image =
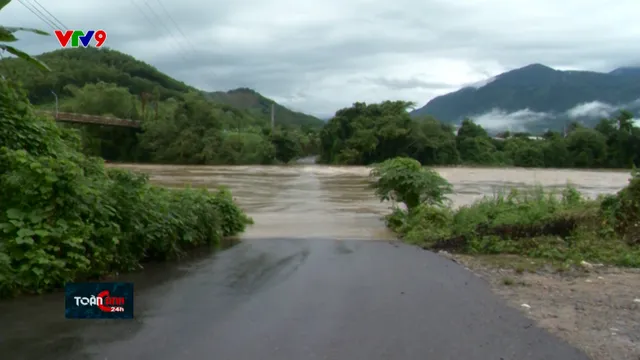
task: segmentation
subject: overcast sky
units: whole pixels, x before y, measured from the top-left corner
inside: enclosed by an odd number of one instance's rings
[[[108,33],[107,46],[128,53],[193,86],[207,90],[227,90],[239,87],[249,87],[291,108],[324,117],[356,101],[411,100],[421,106],[432,98],[505,71],[532,63],[542,63],[556,68],[607,71],[619,66],[640,64],[640,0],[465,0],[112,0],[13,0],[0,14],[0,23],[4,25],[36,27],[51,31],[49,26],[20,3],[41,4],[67,27],[80,30],[103,29]],[[19,45],[29,53],[35,54],[59,48],[56,38],[21,34]],[[188,40],[177,30],[174,21]]]

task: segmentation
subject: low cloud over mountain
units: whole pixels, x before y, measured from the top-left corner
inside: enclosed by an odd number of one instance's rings
[[[498,75],[485,81],[469,85],[457,91],[433,99],[423,107],[414,111],[413,115],[430,115],[447,122],[458,123],[465,118],[471,118],[488,129],[497,131],[503,130],[540,132],[549,129],[561,130],[569,121],[576,121],[587,124],[593,124],[603,117],[610,117],[623,108],[640,116],[640,72],[633,68],[620,68],[608,73],[577,71],[560,71],[538,64],[534,64]]]
[[[599,121],[602,118],[612,117],[622,109],[630,111],[636,114],[640,113],[640,99],[624,104],[618,104],[614,105],[596,101],[579,104],[563,113],[537,112],[526,109],[508,112],[498,109],[493,109],[489,112],[469,117],[490,131],[494,132],[507,130],[517,132],[522,132],[527,131],[534,132],[543,131],[547,129],[557,129],[561,128],[570,121],[576,121],[587,124],[592,125]],[[636,123],[640,125],[640,114],[637,119]]]

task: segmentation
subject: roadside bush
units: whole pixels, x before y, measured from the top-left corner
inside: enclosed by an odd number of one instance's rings
[[[383,201],[391,201],[404,204],[407,209],[410,213],[422,204],[434,206],[443,206],[448,201],[447,194],[451,193],[452,188],[449,182],[433,170],[424,168],[421,165],[418,161],[410,158],[397,157],[375,165],[370,173],[371,177],[376,179],[372,186],[375,190],[376,195]]]
[[[609,230],[624,238],[630,245],[640,245],[640,173],[634,170],[628,186],[624,188],[615,195],[607,196],[602,203],[600,210],[601,216],[603,219],[603,225]]]
[[[563,190],[549,191],[539,186],[522,189],[515,188],[500,192],[454,210],[437,203],[422,202],[408,212],[395,207],[387,219],[387,225],[407,242],[434,250],[444,250],[474,254],[513,254],[559,261],[578,262],[582,260],[601,262],[625,266],[640,266],[640,248],[633,238],[640,214],[640,177],[634,176],[629,185],[615,196],[603,197],[594,200],[583,197],[577,189],[569,184]],[[402,174],[402,176],[388,176],[385,180],[383,189],[400,189],[409,194],[424,193],[406,186],[423,170],[411,163],[395,162],[392,174]]]
[[[97,277],[117,272],[139,269],[143,261],[173,259],[190,247],[217,244],[221,238],[242,232],[251,221],[234,202],[228,190],[213,192],[192,189],[170,190],[150,185],[146,176],[122,170],[106,170],[101,159],[87,157],[81,154],[79,138],[73,131],[59,128],[53,120],[36,116],[23,93],[7,81],[0,81],[0,296],[7,296],[22,292],[40,292],[59,287],[66,282]]]

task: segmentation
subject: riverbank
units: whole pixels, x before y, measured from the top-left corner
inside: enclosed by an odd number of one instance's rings
[[[170,190],[149,183],[147,175],[116,168],[106,168],[102,159],[89,157],[83,154],[79,136],[75,131],[60,127],[51,119],[38,116],[24,94],[15,85],[5,81],[0,81],[0,154],[0,229],[0,297],[10,297],[22,294],[37,294],[61,288],[65,283],[100,278],[114,274],[138,270],[143,262],[169,260],[181,256],[185,251],[202,246],[217,246],[224,238],[241,233],[252,221],[234,201],[231,192],[221,187],[212,191],[193,189]]]
[[[488,282],[489,286],[511,306],[521,311],[538,325],[584,351],[595,360],[635,360],[640,358],[640,294],[640,269],[623,268],[587,263],[577,266],[568,267],[558,263],[508,255],[496,255],[474,256],[441,252],[440,254],[460,264]]]

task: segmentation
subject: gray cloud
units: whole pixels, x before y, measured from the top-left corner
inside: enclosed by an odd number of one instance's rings
[[[489,131],[499,131],[508,130],[516,132],[525,131],[532,125],[545,120],[550,120],[567,117],[570,119],[581,120],[597,120],[603,118],[610,118],[616,114],[619,110],[623,109],[634,112],[640,109],[640,99],[624,104],[612,104],[596,101],[579,104],[562,113],[535,112],[528,109],[523,109],[512,112],[508,112],[501,109],[494,109],[485,113],[476,115],[471,117],[474,121]],[[635,126],[640,126],[640,119],[633,119]]]
[[[311,0],[294,2],[286,0],[259,1],[249,0],[203,2],[194,0],[116,0],[110,3],[97,0],[38,0],[66,25],[74,29],[105,29],[108,33],[107,46],[130,54],[189,84],[208,90],[223,90],[244,86],[250,87],[291,107],[324,117],[356,101],[372,102],[388,99],[404,99],[423,104],[433,97],[469,84],[478,83],[503,71],[533,63],[543,63],[552,67],[606,71],[621,65],[638,64],[640,48],[633,46],[640,38],[640,25],[636,18],[640,6],[636,0],[618,0],[615,7],[598,0],[484,0],[459,2],[443,0],[422,1],[414,0]],[[16,0],[0,12],[0,24],[31,26],[47,29],[46,25]],[[33,54],[58,48],[56,39],[21,34],[20,46]],[[189,40],[182,37],[163,10],[162,3]],[[172,31],[172,38],[150,11],[145,1]]]
[[[456,86],[456,84],[450,84],[443,82],[433,82],[416,78],[407,78],[403,79],[399,78],[377,77],[365,77],[356,83],[367,83],[390,89],[398,90],[411,89],[449,89]]]
[[[494,109],[487,113],[472,117],[474,121],[489,131],[494,131],[507,130],[515,132],[522,132],[527,131],[527,127],[533,123],[550,118],[552,114],[541,112],[535,112],[528,109],[524,109],[513,112],[510,113],[500,109]]]

